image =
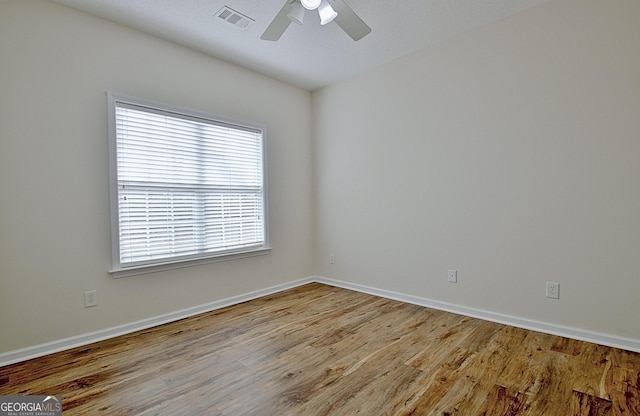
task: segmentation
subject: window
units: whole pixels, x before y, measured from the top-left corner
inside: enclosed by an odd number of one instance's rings
[[[113,276],[117,277],[248,255],[263,254],[268,250],[264,156],[265,127],[258,125],[224,119],[220,117],[108,93],[110,152],[113,255]]]

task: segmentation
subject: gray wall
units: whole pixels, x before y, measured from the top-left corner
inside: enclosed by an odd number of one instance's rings
[[[0,352],[6,351],[145,319],[310,276],[313,272],[311,198],[310,93],[193,51],[48,1],[0,1],[0,256]],[[111,259],[106,90],[267,125],[270,222],[272,251],[270,255],[115,280],[108,273]],[[98,289],[99,307],[84,309],[84,290]]]
[[[582,330],[638,339],[640,328],[640,220],[640,163],[640,49],[636,46],[640,35],[640,1],[557,0],[398,60],[312,94],[190,50],[47,1],[0,1],[0,332],[0,353],[145,319],[318,274],[348,282]],[[110,277],[110,238],[106,106],[106,90],[268,125],[271,255],[115,280]],[[546,280],[561,282],[561,300],[553,301],[543,297]],[[97,288],[100,306],[84,309],[83,291]],[[459,284],[446,283],[446,269],[459,270]],[[336,254],[336,265],[328,264],[328,253]]]
[[[640,2],[633,0],[560,0],[540,6],[313,93],[316,230],[316,268],[319,275],[372,287],[561,326],[637,339],[640,332],[640,96]],[[560,300],[545,299],[545,281],[561,282]],[[458,269],[459,284],[447,283],[447,269]],[[329,253],[335,253],[336,265],[328,264]]]

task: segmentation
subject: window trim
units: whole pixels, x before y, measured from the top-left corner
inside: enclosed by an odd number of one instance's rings
[[[113,278],[118,278],[180,268],[269,254],[271,250],[269,242],[269,231],[267,159],[267,134],[266,125],[234,119],[218,115],[157,102],[128,96],[107,91],[107,104],[109,156],[110,217],[111,221],[112,257],[112,267],[109,272]],[[120,239],[118,190],[116,124],[116,103],[121,103],[144,107],[163,112],[172,112],[182,115],[245,127],[262,131],[262,169],[263,191],[263,216],[264,238],[263,244],[252,248],[240,249],[193,255],[172,259],[163,259],[142,264],[128,265],[122,265],[120,261]]]

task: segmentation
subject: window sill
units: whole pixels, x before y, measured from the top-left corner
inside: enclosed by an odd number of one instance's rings
[[[164,271],[206,264],[234,260],[244,258],[266,255],[271,252],[271,248],[260,248],[244,252],[194,259],[168,262],[166,263],[158,263],[151,265],[144,265],[110,270],[111,278],[121,278]]]

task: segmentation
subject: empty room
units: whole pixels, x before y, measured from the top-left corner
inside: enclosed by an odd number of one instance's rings
[[[597,0],[0,0],[0,415],[552,415],[640,415],[640,0]]]

